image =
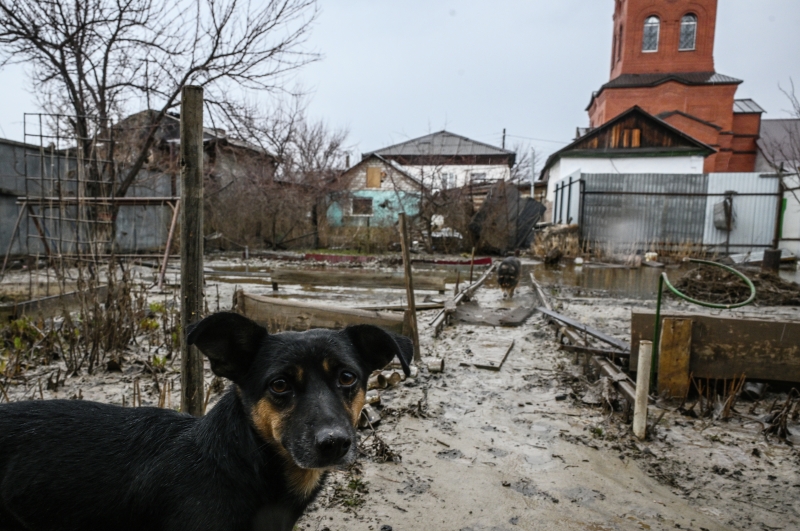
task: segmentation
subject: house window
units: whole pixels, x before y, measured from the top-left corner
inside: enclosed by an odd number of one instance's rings
[[[357,198],[352,198],[352,216],[372,216],[373,212],[373,198]]]
[[[644,26],[642,50],[644,52],[656,52],[658,49],[659,40],[660,22],[659,18],[655,16],[650,16],[645,21]]]
[[[456,187],[456,175],[453,173],[442,173],[441,176],[442,189],[451,189]]]
[[[679,50],[684,51],[694,50],[696,45],[697,17],[693,14],[688,14],[682,17],[680,27],[680,33]]]
[[[481,173],[471,173],[470,178],[472,182],[476,184],[485,182],[486,180],[487,174],[483,172],[479,172]]]
[[[381,167],[368,167],[366,177],[366,188],[381,188]]]

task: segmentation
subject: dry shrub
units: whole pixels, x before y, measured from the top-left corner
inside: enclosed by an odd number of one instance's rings
[[[540,257],[546,257],[551,251],[558,250],[562,252],[564,257],[573,258],[580,255],[582,251],[579,239],[579,225],[561,225],[548,227],[542,231],[537,232],[531,249],[534,255]]]
[[[687,272],[673,284],[676,288],[692,298],[703,301],[721,304],[731,304],[744,301],[750,294],[750,289],[739,277],[721,268],[707,265],[702,265]],[[800,285],[781,279],[778,275],[746,269],[738,269],[752,281],[756,289],[756,296],[755,303],[763,305],[771,305],[800,306]]]

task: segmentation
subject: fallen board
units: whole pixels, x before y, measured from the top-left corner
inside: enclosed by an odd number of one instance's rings
[[[475,355],[475,359],[467,365],[472,365],[478,368],[496,371],[501,369],[510,352],[514,348],[515,341],[513,340],[509,343],[504,345],[501,341],[500,346],[494,341],[490,341],[480,342],[472,348]]]
[[[513,300],[521,302],[521,305],[513,308],[502,307],[496,308],[487,308],[481,307],[477,301],[471,301],[458,306],[454,313],[455,321],[471,324],[494,326],[519,326],[525,322],[535,311],[534,301],[535,297],[532,293],[525,296],[519,296]]]
[[[405,288],[405,281],[403,273],[385,272],[380,273],[333,270],[311,270],[289,269],[279,269],[272,272],[271,277],[272,285],[279,284],[316,285],[354,287],[381,288]],[[414,282],[414,290],[433,290],[443,292],[445,288],[445,276],[432,273],[428,273],[423,276],[418,276]]]
[[[661,330],[659,345],[660,354],[658,360],[658,378],[657,387],[659,396],[664,396],[681,398],[686,397],[690,389],[690,372],[689,368],[692,330],[692,319],[682,319],[664,318]]]
[[[313,328],[324,328],[337,329],[354,324],[371,324],[399,334],[407,335],[408,330],[403,317],[394,313],[352,309],[304,302],[286,300],[246,293],[240,290],[234,296],[233,310],[273,330],[277,327],[290,330],[307,330]]]
[[[763,319],[669,312],[661,318],[685,318],[693,320],[689,371],[696,378],[716,378],[721,379],[739,377],[744,373],[748,379],[800,382],[800,321],[781,320],[777,318]],[[640,340],[653,340],[655,316],[653,311],[634,311],[631,318],[631,370],[636,371]]]

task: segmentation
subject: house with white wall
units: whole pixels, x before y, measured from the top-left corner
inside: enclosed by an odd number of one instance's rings
[[[568,145],[549,156],[539,176],[539,181],[547,184],[546,202],[552,203],[556,187],[559,183],[572,177],[576,181],[581,174],[703,174],[704,158],[716,152],[713,148],[695,139],[662,120],[648,113],[638,106],[634,106],[601,126],[589,130]]]
[[[376,154],[396,165],[424,186],[426,190],[432,193],[439,191],[473,185],[481,185],[508,180],[511,175],[511,170],[516,160],[516,154],[512,151],[480,142],[444,130],[363,154],[363,160]]]

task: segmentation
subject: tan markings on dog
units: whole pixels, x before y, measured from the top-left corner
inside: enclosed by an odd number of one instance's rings
[[[296,378],[298,382],[302,382],[304,372],[302,367],[300,366],[296,366]]]
[[[365,390],[359,389],[356,394],[352,402],[345,404],[345,408],[349,411],[354,426],[358,425],[360,415],[365,403]]]
[[[252,420],[257,432],[268,442],[274,442],[280,445],[280,441],[282,430],[282,425],[284,418],[283,414],[277,410],[267,398],[261,398],[253,407],[251,412]]]
[[[287,477],[289,484],[291,490],[303,498],[309,497],[318,485],[324,469],[306,469],[298,467],[291,458],[288,458],[287,467]]]
[[[324,358],[322,362],[323,370],[327,373],[331,372],[330,371],[330,362],[329,358]]]

